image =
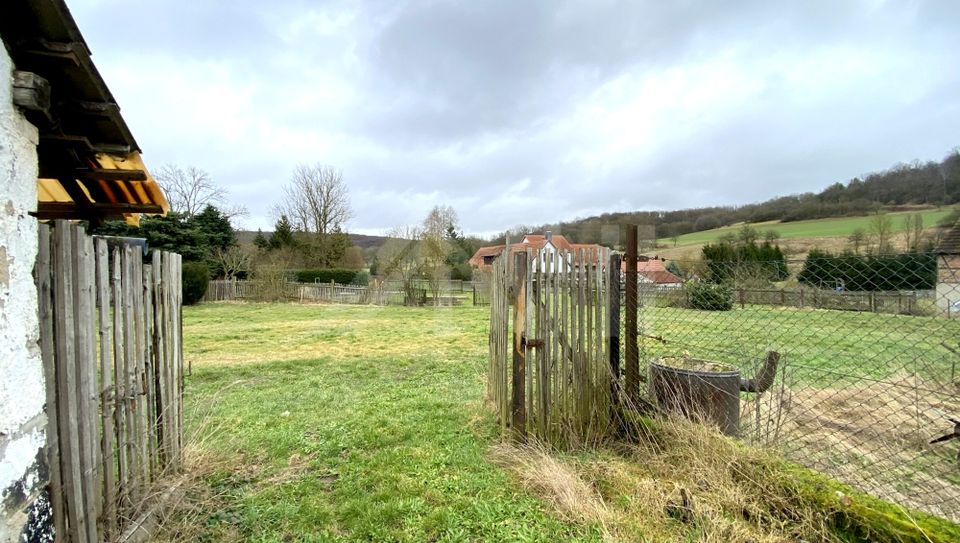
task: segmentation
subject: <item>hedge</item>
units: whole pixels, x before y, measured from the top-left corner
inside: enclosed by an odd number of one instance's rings
[[[201,262],[184,262],[182,265],[182,288],[183,304],[188,305],[192,305],[198,302],[202,299],[206,292],[210,278],[210,274],[207,265]]]
[[[692,282],[686,284],[684,287],[687,291],[689,298],[689,302],[692,308],[709,311],[730,311],[733,307],[733,289],[729,285],[703,282]]]
[[[812,250],[809,254],[802,270],[798,276],[800,282],[819,288],[835,288],[839,286],[848,291],[875,291],[930,290],[936,288],[937,274],[936,256],[931,253],[909,253],[862,256],[853,254],[834,255],[820,250]]]
[[[361,284],[359,281],[365,286],[369,279],[369,275],[364,271],[341,269],[306,269],[304,270],[293,270],[290,272],[294,281],[302,283],[328,283],[332,281],[338,284]]]

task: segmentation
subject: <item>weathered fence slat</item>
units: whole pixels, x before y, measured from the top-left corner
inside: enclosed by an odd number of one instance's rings
[[[179,450],[182,428],[182,334],[179,255],[164,253],[155,255],[155,261],[169,260],[170,266],[163,270],[143,263],[141,249],[128,246],[109,247],[107,240],[90,238],[80,226],[57,220],[55,227],[40,226],[39,251],[35,273],[39,296],[40,344],[46,382],[51,505],[58,541],[91,542],[115,540],[153,493],[153,485],[164,471],[179,470]],[[158,415],[167,408],[178,416],[166,437],[176,443],[174,454],[162,456],[158,452],[164,436]],[[157,351],[159,330],[173,337],[169,349]],[[161,366],[171,367],[170,382],[155,369]],[[154,294],[157,285],[173,294],[163,299]]]
[[[55,336],[51,244],[51,232],[49,226],[41,224],[39,228],[38,253],[35,270],[38,294],[38,314],[40,326],[40,347],[46,385],[46,403],[48,412],[47,445],[47,461],[50,471],[50,486],[51,506],[56,533],[67,534],[66,518],[60,459],[57,453],[59,449],[59,432],[57,383],[58,381],[55,362],[54,343]]]
[[[72,233],[65,221],[59,221],[53,235],[54,293],[54,347],[57,364],[58,421],[61,470],[64,500],[68,519],[67,534],[71,541],[88,541],[86,523],[89,518],[84,510],[80,453],[81,447],[78,432],[78,407],[76,383],[74,328],[74,294],[73,245]]]
[[[104,539],[109,540],[116,532],[116,479],[114,445],[115,438],[113,404],[114,385],[113,376],[114,367],[111,310],[109,251],[106,241],[102,239],[95,239],[96,274],[96,287],[99,331],[100,371],[100,382],[101,442],[101,472],[103,480],[101,527]]]

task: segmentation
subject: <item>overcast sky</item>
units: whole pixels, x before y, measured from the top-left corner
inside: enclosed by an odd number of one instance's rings
[[[168,163],[201,167],[251,212],[243,227],[271,229],[278,192],[297,162],[320,162],[342,168],[354,211],[349,231],[378,234],[393,226],[419,222],[435,203],[453,205],[467,233],[492,233],[517,224],[536,224],[619,210],[666,209],[752,202],[779,195],[812,190],[902,161],[939,159],[960,143],[960,2],[806,1],[790,2],[643,1],[525,2],[212,0],[67,0],[70,7],[152,170]]]

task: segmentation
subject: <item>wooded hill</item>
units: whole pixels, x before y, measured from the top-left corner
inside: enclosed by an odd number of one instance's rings
[[[509,230],[494,239],[501,244],[508,234],[515,238],[522,234],[519,230],[538,232],[549,230],[563,233],[567,238],[579,243],[603,243],[602,226],[631,224],[648,225],[648,235],[663,239],[744,222],[750,223],[777,220],[787,222],[823,218],[865,215],[881,209],[896,210],[915,205],[948,205],[960,202],[960,146],[939,161],[915,162],[908,164],[898,164],[886,170],[855,178],[845,183],[837,182],[818,193],[807,193],[778,197],[763,202],[737,206],[706,207],[673,211],[646,211],[613,213],[534,227],[524,226]]]

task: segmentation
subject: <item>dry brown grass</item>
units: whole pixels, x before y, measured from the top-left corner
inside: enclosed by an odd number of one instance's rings
[[[599,526],[606,539],[612,541],[674,541],[739,542],[836,541],[825,523],[825,513],[821,507],[810,505],[780,491],[788,475],[777,471],[778,464],[767,452],[743,446],[704,426],[677,419],[657,423],[655,432],[644,426],[638,426],[640,438],[630,445],[620,443],[580,457],[555,452],[538,445],[497,445],[491,451],[492,460],[511,471],[523,487],[540,496],[563,518]]]
[[[783,421],[776,439],[770,439],[771,445],[783,447],[787,453],[844,482],[862,487],[868,480],[870,493],[891,501],[960,521],[960,486],[955,475],[956,465],[954,448],[941,445],[929,445],[929,441],[952,428],[947,415],[960,412],[960,406],[954,386],[929,383],[913,375],[892,378],[883,382],[869,382],[846,386],[842,389],[826,388],[805,388],[786,391],[782,399],[769,394],[761,400],[760,413],[761,424],[776,417],[779,409]],[[745,426],[754,426],[757,417],[754,403],[748,402],[743,409]]]
[[[508,443],[500,443],[492,447],[490,452],[492,460],[500,466],[510,469],[516,476],[523,486],[550,502],[562,519],[595,524],[605,527],[611,515],[611,511],[597,491],[581,475],[573,463],[565,461],[554,455],[546,448],[537,444],[519,445]]]

